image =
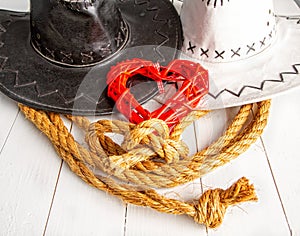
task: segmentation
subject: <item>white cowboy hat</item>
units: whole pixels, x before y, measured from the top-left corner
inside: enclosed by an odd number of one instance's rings
[[[295,15],[278,15],[274,10],[272,0],[192,0],[176,1],[176,4],[182,4],[181,17],[184,34],[184,41],[182,57],[190,59],[198,62],[210,72],[210,90],[201,106],[202,108],[213,109],[236,106],[271,98],[277,94],[287,91],[300,85],[300,9],[295,2],[289,2],[294,11],[299,13]]]

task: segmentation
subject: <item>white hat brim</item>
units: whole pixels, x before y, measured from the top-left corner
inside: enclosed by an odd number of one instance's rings
[[[272,98],[278,95],[300,86],[300,15],[295,16],[276,16],[277,28],[276,37],[272,45],[260,53],[252,57],[235,62],[221,63],[212,63],[190,58],[182,54],[182,59],[187,59],[198,62],[209,71],[210,85],[209,94],[205,96],[200,106],[201,109],[216,109],[243,105]]]

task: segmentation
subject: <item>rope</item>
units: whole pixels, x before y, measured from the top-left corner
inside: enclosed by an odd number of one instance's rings
[[[271,101],[257,102],[257,111],[250,123],[247,123],[254,104],[242,106],[232,123],[221,137],[208,147],[192,156],[188,156],[189,152],[187,145],[180,138],[184,129],[196,120],[206,115],[209,111],[195,111],[186,117],[175,127],[170,131],[166,123],[158,119],[148,120],[137,125],[122,121],[112,120],[100,120],[91,124],[88,119],[83,117],[66,116],[86,133],[85,139],[88,146],[87,148],[77,142],[65,126],[59,114],[36,110],[19,104],[20,109],[28,119],[50,139],[59,155],[80,178],[90,185],[120,198],[127,203],[143,206],[147,206],[159,211],[179,215],[185,214],[191,217],[197,222],[215,228],[221,224],[227,207],[241,202],[257,200],[254,189],[246,178],[242,178],[226,190],[218,189],[206,191],[196,203],[183,202],[178,200],[165,198],[149,187],[171,187],[186,183],[200,177],[216,168],[229,162],[247,150],[261,135],[266,125]],[[97,169],[104,172],[109,176],[114,176],[125,182],[130,182],[130,184],[125,184],[103,175],[96,175],[92,170]],[[109,133],[123,135],[124,139],[121,145],[117,143],[107,135]]]

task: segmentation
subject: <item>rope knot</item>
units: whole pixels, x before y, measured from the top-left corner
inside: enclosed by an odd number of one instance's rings
[[[210,228],[215,228],[219,226],[222,222],[228,206],[235,205],[242,202],[251,201],[256,201],[257,199],[255,192],[254,186],[249,184],[249,180],[243,177],[226,190],[220,189],[209,190],[205,192],[200,198],[198,204],[194,204],[195,212],[193,216],[194,220],[198,223],[204,224]]]
[[[158,119],[153,119],[144,121],[137,125],[120,121],[113,121],[103,120],[90,124],[88,130],[86,137],[86,142],[88,143],[91,150],[98,155],[104,156],[106,161],[106,166],[115,171],[122,172],[131,169],[138,169],[144,171],[148,171],[153,170],[165,164],[175,163],[188,157],[189,151],[188,146],[183,141],[178,140],[177,136],[171,138],[169,128],[165,121]],[[123,140],[120,145],[105,134],[107,133],[123,135]]]
[[[127,153],[127,157],[124,161],[127,163],[126,168],[130,168],[142,162],[151,160],[160,163],[166,163],[168,164],[179,161],[181,158],[185,158],[189,155],[189,150],[187,146],[184,142],[171,139],[169,134],[170,132],[168,125],[163,120],[157,119],[150,119],[142,122],[125,134],[123,142],[121,146]],[[128,158],[129,156],[132,158]]]
[[[129,151],[135,148],[146,145],[148,147],[152,148],[159,157],[166,159],[167,163],[172,162],[172,159],[179,159],[180,156],[188,156],[188,151],[187,146],[181,141],[177,141],[170,139],[169,135],[170,131],[165,121],[158,119],[150,119],[152,120],[147,120],[137,125],[129,132],[125,135],[124,140],[122,146],[125,150]]]

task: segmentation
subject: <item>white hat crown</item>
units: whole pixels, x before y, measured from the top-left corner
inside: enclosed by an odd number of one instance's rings
[[[227,62],[241,60],[255,55],[261,52],[271,45],[275,37],[276,31],[276,24],[272,0],[185,0],[182,7],[181,16],[184,32],[184,40],[183,52],[191,57],[210,62]]]

